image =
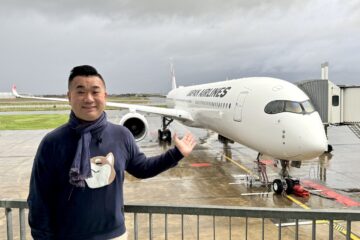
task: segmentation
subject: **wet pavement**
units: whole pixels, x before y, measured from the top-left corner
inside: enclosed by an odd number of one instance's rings
[[[335,150],[330,154],[302,163],[301,168],[290,168],[290,175],[309,182],[315,186],[323,186],[342,196],[347,197],[359,205],[354,207],[326,195],[318,189],[312,192],[310,198],[293,197],[304,205],[301,205],[288,198],[270,192],[268,187],[255,180],[258,174],[256,161],[257,152],[238,144],[230,144],[227,149],[217,141],[217,134],[206,130],[188,128],[175,122],[170,127],[172,131],[182,135],[189,129],[198,137],[198,145],[191,155],[179,163],[177,167],[150,179],[139,180],[127,174],[124,185],[125,197],[125,203],[130,204],[202,205],[219,205],[265,207],[282,207],[299,208],[306,206],[313,209],[342,208],[360,209],[360,176],[359,172],[360,164],[360,141],[347,126],[332,127],[328,129],[329,142]],[[26,199],[28,192],[28,183],[34,156],[39,143],[48,130],[36,130],[34,131],[0,131],[0,199]],[[148,157],[159,154],[170,146],[159,145],[157,139],[157,130],[162,122],[158,116],[147,115],[150,131],[148,135],[139,145]],[[269,157],[263,156],[262,160],[266,163],[266,171],[270,182],[277,177],[281,165]],[[5,239],[5,222],[4,213],[0,211],[0,239]],[[120,119],[119,111],[108,111],[110,121],[117,123]],[[352,231],[360,234],[360,228],[353,224]],[[250,184],[249,179],[254,179]]]

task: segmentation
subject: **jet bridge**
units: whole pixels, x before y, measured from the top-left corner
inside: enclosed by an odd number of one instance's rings
[[[325,126],[333,125],[348,124],[353,124],[360,123],[360,86],[351,86],[337,85],[332,82],[328,80],[308,80],[297,83],[297,86],[301,89],[308,95],[312,102],[315,108],[319,113],[322,120]]]

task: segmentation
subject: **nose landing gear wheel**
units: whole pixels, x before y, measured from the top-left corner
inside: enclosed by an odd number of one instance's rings
[[[286,178],[284,179],[275,179],[273,182],[273,189],[276,194],[281,194],[284,192],[286,192],[286,194],[290,194],[294,193],[294,187],[298,185],[300,185],[300,181],[298,179],[292,178]]]
[[[284,188],[282,181],[279,179],[275,179],[273,182],[273,191],[278,194],[281,194],[283,192]]]
[[[291,179],[287,178],[285,179],[287,187],[286,189],[286,193],[289,194],[293,193],[294,181]]]

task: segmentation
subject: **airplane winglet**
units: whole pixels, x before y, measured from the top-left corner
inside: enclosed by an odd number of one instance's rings
[[[17,91],[16,86],[17,85],[13,84],[12,89],[12,94],[16,97],[20,97],[20,96]]]

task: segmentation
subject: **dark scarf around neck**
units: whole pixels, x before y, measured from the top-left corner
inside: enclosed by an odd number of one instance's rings
[[[72,110],[71,112],[69,122],[70,127],[76,131],[81,136],[78,142],[76,153],[69,173],[70,180],[69,181],[71,184],[77,187],[85,187],[85,179],[86,179],[92,176],[91,172],[90,155],[90,145],[92,138],[92,134],[97,131],[103,129],[107,124],[107,117],[105,111],[97,120],[90,122],[84,122],[77,118]]]

